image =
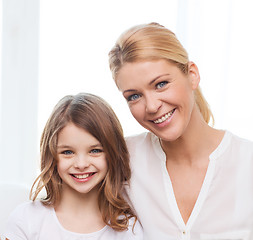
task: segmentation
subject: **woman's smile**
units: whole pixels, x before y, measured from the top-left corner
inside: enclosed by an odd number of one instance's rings
[[[151,121],[154,122],[156,124],[160,124],[166,121],[167,120],[169,120],[173,114],[175,110],[174,108],[173,110],[172,110],[169,112],[165,114],[161,117],[157,118],[159,119],[153,120]]]
[[[161,138],[168,141],[172,141],[175,140],[184,133],[189,124],[195,101],[194,96],[194,88],[198,85],[192,76],[190,71],[195,71],[194,65],[189,64],[189,74],[185,74],[174,64],[164,60],[157,60],[157,61],[126,63],[120,70],[117,76],[117,84],[123,95],[127,101],[131,112],[134,118],[145,128]]]

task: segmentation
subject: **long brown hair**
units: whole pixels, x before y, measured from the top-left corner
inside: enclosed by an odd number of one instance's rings
[[[119,38],[116,42],[114,46],[109,53],[109,63],[113,78],[117,85],[117,75],[120,70],[124,64],[128,62],[132,62],[164,59],[176,65],[184,74],[188,74],[188,65],[189,63],[188,54],[173,32],[161,25],[157,23],[152,23],[148,24],[144,24],[135,26],[124,32]],[[205,121],[209,123],[210,119],[214,120],[212,113],[209,106],[202,93],[199,86],[195,91],[195,97],[196,103]]]
[[[61,192],[62,182],[57,170],[57,141],[59,132],[70,122],[87,131],[99,141],[103,147],[106,157],[108,167],[108,171],[106,176],[100,187],[98,201],[99,206],[104,222],[115,230],[120,231],[125,230],[128,225],[129,218],[134,217],[136,218],[129,206],[122,196],[124,191],[124,185],[129,183],[131,173],[129,163],[129,155],[126,144],[124,139],[122,127],[117,117],[111,107],[101,97],[86,93],[81,93],[75,96],[69,95],[64,97],[58,102],[47,122],[42,135],[40,144],[41,160],[41,173],[35,181],[31,189],[30,198],[34,201],[44,187],[46,191],[46,197],[41,201],[46,205],[54,206],[61,200]]]

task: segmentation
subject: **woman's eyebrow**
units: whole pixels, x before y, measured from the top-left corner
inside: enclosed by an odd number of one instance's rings
[[[123,94],[129,92],[134,92],[138,90],[132,89],[127,89],[129,90],[125,90],[123,93]]]
[[[169,74],[163,74],[158,76],[149,82],[149,85],[151,85],[158,79],[165,76],[169,76],[171,74],[167,73]]]
[[[158,79],[165,76],[170,76],[169,72],[168,74],[163,74],[158,76],[151,80],[148,84],[150,86],[151,85]],[[124,94],[128,92],[134,92],[138,90],[133,89],[129,89],[127,90],[126,90],[122,93]]]

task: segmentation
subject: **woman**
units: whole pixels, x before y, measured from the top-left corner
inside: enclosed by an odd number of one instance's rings
[[[152,240],[157,239],[249,239],[252,234],[253,224],[253,143],[238,137],[228,131],[218,130],[208,125],[212,115],[210,109],[200,90],[199,84],[200,78],[197,66],[188,59],[188,54],[173,33],[164,27],[156,23],[134,26],[121,35],[109,54],[110,68],[116,84],[128,103],[131,112],[134,117],[149,132],[127,138],[128,147],[130,152],[132,172],[131,186],[128,190],[130,201],[137,213],[138,217],[144,228],[144,239]]]

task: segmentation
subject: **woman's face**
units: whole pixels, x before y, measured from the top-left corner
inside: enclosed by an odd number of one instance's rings
[[[197,88],[199,83],[199,75],[198,70],[195,64],[189,62],[189,70],[187,75],[183,74],[176,65],[165,60],[157,60],[159,61],[154,61],[127,63],[121,68],[117,76],[116,82],[120,90],[127,101],[131,112],[135,119],[144,127],[165,141],[172,141],[182,136],[190,122],[193,109],[195,106],[194,92],[193,90]]]

